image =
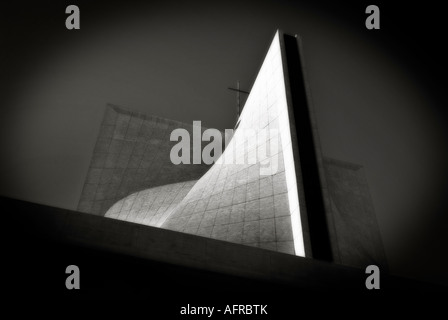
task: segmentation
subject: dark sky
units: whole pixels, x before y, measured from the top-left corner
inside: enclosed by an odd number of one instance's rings
[[[444,99],[447,49],[443,48],[445,33],[442,12],[433,0],[416,7],[403,1],[392,5],[382,1],[375,1],[381,11],[381,29],[370,31],[365,28],[365,8],[372,2],[356,1],[321,2],[317,1],[165,1],[161,2],[97,1],[93,5],[86,1],[52,3],[46,1],[1,5],[1,82],[2,88],[0,194],[7,196],[69,209],[76,208],[106,103],[112,103],[133,110],[186,122],[200,119],[205,127],[233,128],[235,116],[235,95],[226,89],[240,79],[243,89],[250,89],[276,29],[302,36],[306,68],[322,142],[323,153],[327,156],[364,165],[386,250],[392,271],[437,281],[448,273],[446,224],[447,166],[447,113]],[[81,30],[70,31],[65,28],[65,6],[76,3],[81,9]]]

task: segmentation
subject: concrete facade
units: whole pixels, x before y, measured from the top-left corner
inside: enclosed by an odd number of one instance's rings
[[[133,193],[149,188],[187,181],[196,180],[204,174],[209,166],[204,164],[194,165],[173,165],[170,160],[170,149],[177,143],[170,141],[170,133],[176,128],[183,128],[192,134],[194,125],[183,123],[154,116],[131,112],[115,105],[107,105],[104,117],[93,153],[88,173],[78,206],[78,211],[99,215],[104,215],[116,202]]]
[[[359,165],[328,158],[324,158],[324,165],[330,198],[331,204],[331,213],[333,216],[336,242],[333,244],[338,246],[339,258],[339,262],[346,265],[360,266],[364,266],[372,264],[380,266],[382,270],[387,270],[387,261],[383,247],[381,238],[369,189],[363,167]]]
[[[165,185],[144,190],[134,193],[117,202],[107,211],[106,216],[108,217],[146,225],[160,227],[166,219],[178,206],[178,205],[185,197],[197,181],[183,182]]]
[[[175,211],[161,227],[231,242],[244,244],[286,253],[305,256],[298,207],[298,195],[293,162],[290,123],[286,99],[284,75],[280,46],[280,36],[277,32],[271,45],[251,90],[239,119],[238,126],[222,157],[223,163],[216,163],[197,183]],[[250,141],[248,133],[254,132],[258,139]],[[228,164],[229,159],[234,159],[234,164]]]
[[[324,159],[322,155],[314,115],[308,98],[309,94],[300,64],[297,41],[294,37],[277,32],[261,67],[242,112],[231,140],[220,159],[211,166],[201,165],[173,165],[168,157],[174,142],[170,142],[169,135],[173,129],[184,128],[192,134],[192,125],[129,112],[111,105],[107,109],[78,210],[112,218],[191,234],[300,256],[313,257],[353,266],[364,266],[371,263],[385,265],[385,258],[368,188],[360,166],[330,159]],[[256,134],[256,141],[246,135],[248,130]],[[299,73],[301,82],[293,77]]]
[[[279,34],[277,34],[271,46],[251,91],[239,120],[239,124],[230,143],[222,155],[222,159],[233,159],[233,164],[223,163],[215,163],[206,174],[199,179],[180,203],[174,209],[169,196],[164,201],[168,201],[168,206],[160,207],[156,200],[149,209],[148,204],[155,198],[150,196],[142,199],[141,193],[132,195],[113,206],[105,215],[108,216],[202,236],[304,256],[303,244],[298,245],[300,252],[295,251],[292,214],[296,214],[297,241],[301,242],[300,220],[298,216],[298,199],[296,182],[285,177],[295,178],[292,151],[292,147],[280,46]],[[264,129],[267,138],[254,141],[244,134],[251,129],[258,137]],[[153,188],[144,191],[149,194],[156,192]],[[152,212],[156,212],[155,217],[163,217],[163,221],[153,217]],[[285,166],[285,151],[286,149],[288,167]],[[140,199],[132,205],[132,199]],[[146,213],[140,211],[141,206]],[[262,172],[264,167],[268,172]]]

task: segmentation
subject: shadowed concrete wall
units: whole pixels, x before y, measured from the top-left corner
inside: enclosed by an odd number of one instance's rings
[[[285,298],[291,298],[291,306],[297,310],[297,298],[307,297],[314,292],[320,295],[312,297],[321,305],[324,291],[336,291],[329,297],[332,301],[345,290],[364,294],[371,308],[373,298],[388,292],[395,295],[419,290],[432,291],[437,290],[446,292],[447,288],[427,285],[414,281],[389,276],[387,272],[381,272],[381,289],[372,294],[365,287],[366,274],[364,268],[351,268],[330,263],[280,253],[137,224],[30,203],[0,197],[0,207],[22,215],[5,215],[6,225],[11,226],[5,234],[5,239],[12,239],[19,229],[21,234],[13,246],[6,246],[6,258],[3,265],[7,273],[6,288],[10,294],[18,299],[25,297],[77,298],[81,297],[123,299],[136,297],[161,303],[180,297],[186,305],[185,298],[201,293],[201,301],[218,294],[221,301],[242,293],[241,297],[256,298],[264,303],[278,297],[282,303],[279,307],[286,308]],[[74,263],[81,269],[81,290],[66,290],[64,272],[67,266]],[[22,275],[29,273],[30,261],[40,261],[32,266],[35,273],[39,275],[30,287],[28,278]],[[389,301],[396,302],[393,295],[386,299],[382,298],[378,303]],[[341,303],[354,298],[343,296]],[[28,249],[24,255],[23,247]]]
[[[324,164],[331,204],[331,211],[335,225],[335,237],[337,240],[332,244],[338,246],[340,257],[340,262],[347,265],[362,266],[373,264],[381,266],[383,270],[387,268],[387,263],[369,189],[362,166],[338,160],[328,158],[324,158]]]
[[[193,130],[192,124],[187,124],[154,116],[131,112],[113,105],[107,105],[100,132],[98,136],[84,187],[78,205],[78,211],[100,215],[104,215],[113,204],[131,194],[144,189],[179,182],[195,180],[203,175],[209,166],[204,164],[186,165],[173,165],[170,159],[170,152],[176,141],[170,142],[170,133],[177,128],[182,128],[192,134]],[[201,128],[203,132],[207,128]]]

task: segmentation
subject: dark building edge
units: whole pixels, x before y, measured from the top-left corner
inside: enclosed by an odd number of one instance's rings
[[[338,256],[337,241],[331,239],[329,206],[325,204],[326,188],[324,174],[322,167],[322,156],[320,152],[317,130],[313,117],[305,81],[304,70],[298,38],[284,33],[279,30],[279,35],[285,80],[285,84],[293,149],[297,180],[300,211],[306,256],[327,261],[339,262]]]
[[[0,197],[0,209],[15,213],[5,216],[4,222],[9,228],[2,233],[4,243],[14,238],[5,248],[2,269],[5,278],[2,287],[7,294],[7,299],[15,302],[34,301],[92,299],[122,300],[135,299],[144,300],[151,309],[151,316],[155,312],[165,312],[165,316],[178,314],[180,305],[204,303],[217,304],[268,304],[274,319],[279,319],[279,311],[284,310],[287,317],[299,311],[301,315],[309,303],[337,302],[346,303],[348,297],[370,303],[378,297],[382,302],[391,301],[396,304],[396,295],[436,292],[448,292],[448,287],[392,276],[384,272],[381,273],[381,290],[367,290],[365,286],[366,275],[364,270],[226,242],[77,212],[6,198]],[[81,280],[81,290],[66,290],[65,285],[66,275],[65,270],[68,265],[76,265],[80,268]]]

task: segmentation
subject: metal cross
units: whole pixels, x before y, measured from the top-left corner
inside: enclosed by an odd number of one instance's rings
[[[240,90],[240,83],[238,79],[237,84],[237,88],[234,88],[228,87],[229,90],[236,91],[237,93],[237,122],[238,120],[241,112],[240,99],[240,93],[249,94],[249,92],[242,90]]]

